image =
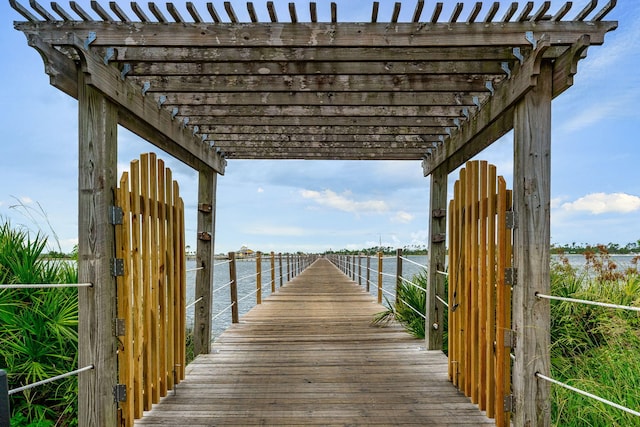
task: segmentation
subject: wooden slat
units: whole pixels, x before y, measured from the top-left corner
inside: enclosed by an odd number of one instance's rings
[[[165,181],[165,165],[163,160],[158,159],[157,164],[156,184],[157,190],[158,228],[158,236],[157,269],[159,275],[158,280],[158,299],[159,349],[159,391],[160,397],[164,397],[167,393],[168,388],[168,379],[167,352],[168,342],[167,335],[174,333],[167,330],[167,307],[169,303],[167,292],[167,255],[167,229],[166,225],[167,221],[167,214]]]
[[[188,373],[176,395],[170,394],[140,420],[135,425],[188,425],[196,427],[207,425],[444,425],[454,420],[456,425],[493,425],[490,421],[449,383],[446,376],[446,359],[440,351],[423,351],[420,341],[412,338],[397,325],[377,329],[370,325],[371,316],[384,308],[372,302],[374,298],[325,260],[318,261],[270,296],[220,336],[214,344],[215,354],[198,356],[188,368]]]
[[[176,362],[175,347],[174,342],[179,338],[176,333],[175,310],[174,298],[176,283],[174,279],[175,273],[176,257],[174,253],[176,234],[180,232],[176,227],[174,220],[174,204],[172,171],[168,168],[165,173],[165,182],[164,187],[165,191],[166,213],[166,267],[167,287],[166,291],[167,297],[167,341],[166,345],[167,357],[167,388],[170,390],[174,388]]]
[[[97,13],[100,18],[107,22],[113,22],[114,20],[108,13],[96,0],[92,0],[90,3],[92,9]]]
[[[134,323],[135,327],[134,356],[134,393],[132,397],[134,404],[134,410],[135,418],[141,418],[144,410],[144,327],[145,321],[144,300],[147,296],[144,290],[143,281],[143,275],[141,255],[142,249],[142,227],[143,221],[141,216],[142,210],[141,202],[140,161],[136,160],[130,163],[131,171],[132,239],[132,265],[133,295],[135,307],[134,311],[135,315]]]
[[[487,360],[486,355],[487,347],[493,343],[486,341],[487,329],[487,313],[485,307],[487,306],[486,289],[487,285],[486,280],[488,266],[487,265],[487,227],[488,171],[488,165],[486,161],[481,161],[478,163],[479,171],[478,169],[479,178],[478,183],[479,187],[478,214],[479,237],[478,248],[478,321],[479,325],[478,336],[478,341],[479,345],[478,352],[479,363],[478,380],[478,403],[481,410],[486,411],[487,407],[486,400],[486,392],[488,385],[485,379],[485,373],[487,370]]]
[[[131,22],[130,18],[129,18],[119,5],[114,1],[110,1],[109,4],[110,8],[122,22],[127,22],[125,23]]]
[[[487,367],[485,380],[487,385],[486,413],[489,418],[495,418],[495,412],[496,389],[495,380],[495,351],[493,345],[496,340],[496,267],[496,220],[497,198],[497,171],[495,165],[489,165],[488,176],[487,214],[488,220],[487,227],[488,243],[487,252],[487,263],[488,269],[486,277],[486,304],[485,308],[487,320],[486,334],[484,338],[487,344],[485,356],[487,361]]]
[[[411,21],[415,23],[420,22],[421,15],[424,7],[424,0],[418,0],[416,4],[416,7]]]
[[[153,403],[153,394],[154,378],[152,374],[153,364],[153,353],[154,347],[152,334],[153,326],[153,319],[152,312],[153,308],[152,281],[152,273],[150,268],[146,264],[146,259],[141,261],[142,272],[141,276],[143,289],[142,310],[144,314],[143,333],[143,341],[144,403],[144,410],[150,410]],[[149,172],[150,164],[149,153],[141,154],[140,161],[140,175],[141,195],[142,201],[141,206],[142,210],[141,221],[141,248],[143,256],[150,253],[151,247],[151,226],[149,215],[151,209],[150,196]]]
[[[186,5],[187,10],[191,16],[195,23],[199,23],[204,22],[196,7],[193,2],[187,2]]]
[[[51,2],[51,6],[54,11],[65,21],[70,21],[74,19],[56,2]]]

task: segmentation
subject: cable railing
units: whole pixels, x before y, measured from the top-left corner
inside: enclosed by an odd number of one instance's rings
[[[535,376],[545,381],[576,393],[627,413],[640,418],[640,412],[609,400],[597,395],[578,388],[557,380],[536,371]],[[548,295],[536,292],[534,297],[541,299],[560,301],[594,306],[612,309],[636,312],[640,312],[640,307],[608,303],[596,301],[573,298]]]

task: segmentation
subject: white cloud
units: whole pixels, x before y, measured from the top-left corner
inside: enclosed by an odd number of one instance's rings
[[[399,211],[391,218],[391,222],[398,223],[405,223],[405,224],[410,222],[414,219],[414,215],[404,211]]]
[[[586,195],[574,201],[561,204],[560,207],[563,211],[570,212],[587,212],[592,214],[615,213],[628,213],[636,211],[640,211],[640,197],[624,193],[612,193],[608,194],[600,192]]]
[[[257,190],[258,193],[264,193],[264,189],[261,187],[260,186]]]
[[[329,207],[341,211],[357,213],[378,213],[387,211],[389,209],[385,201],[377,200],[357,201],[350,197],[351,193],[346,191],[341,194],[338,194],[330,190],[319,191],[307,190],[302,190],[301,194],[303,198],[312,200],[320,205]]]

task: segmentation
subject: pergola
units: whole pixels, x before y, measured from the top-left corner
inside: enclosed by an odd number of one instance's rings
[[[168,2],[164,8],[150,1],[146,8],[132,1],[128,10],[111,1],[107,8],[92,0],[89,12],[72,0],[69,10],[52,1],[50,10],[31,0],[29,9],[11,0],[12,7],[27,20],[14,24],[42,56],[51,84],[79,101],[79,260],[80,280],[96,286],[80,292],[80,339],[88,342],[79,359],[96,364],[95,371],[80,376],[81,424],[114,425],[112,387],[116,382],[114,324],[115,290],[109,266],[114,248],[109,212],[116,183],[117,124],[121,125],[199,171],[198,258],[197,293],[206,296],[196,311],[196,352],[209,352],[213,240],[217,174],[223,174],[228,159],[299,159],[422,160],[424,176],[431,176],[428,325],[438,323],[435,294],[442,283],[435,273],[445,265],[445,218],[448,174],[505,134],[514,129],[514,207],[519,219],[514,244],[518,282],[514,289],[514,322],[518,340],[514,370],[515,425],[545,424],[548,385],[536,383],[533,374],[548,371],[548,303],[538,301],[534,295],[547,289],[549,281],[549,237],[551,100],[571,86],[578,63],[590,45],[603,45],[605,34],[618,25],[604,19],[617,3],[612,0],[600,9],[593,0],[582,10],[572,11],[571,1],[552,11],[550,1],[502,4],[456,3],[449,16],[442,16],[444,5],[416,0],[410,22],[398,22],[402,4],[396,2],[391,16],[379,16],[379,2],[372,2],[370,22],[340,22],[338,5],[311,2],[303,13],[294,2],[279,11],[271,0],[262,11],[247,2],[248,21],[244,23],[230,2],[200,6],[188,1],[183,10]],[[428,327],[428,348],[439,348],[443,332]]]

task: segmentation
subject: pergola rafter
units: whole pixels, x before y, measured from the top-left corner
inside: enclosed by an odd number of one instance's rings
[[[114,248],[110,210],[116,184],[117,128],[118,123],[199,171],[197,272],[195,293],[202,296],[196,307],[194,337],[196,352],[209,352],[216,184],[229,159],[421,160],[425,176],[431,176],[429,260],[426,333],[428,349],[441,349],[444,306],[435,297],[444,287],[438,272],[445,269],[447,175],[514,128],[514,207],[521,221],[514,233],[514,262],[519,278],[513,297],[513,319],[518,340],[514,364],[515,425],[549,425],[549,386],[536,381],[535,373],[549,373],[549,304],[534,297],[538,291],[547,295],[549,280],[551,100],[571,86],[579,63],[589,46],[603,44],[605,34],[618,26],[604,19],[617,3],[611,0],[599,10],[596,0],[592,0],[570,20],[571,1],[553,11],[550,1],[486,5],[457,3],[445,18],[441,1],[426,12],[424,0],[417,0],[410,22],[400,22],[402,3],[396,3],[390,17],[381,16],[379,2],[373,2],[370,22],[338,22],[338,5],[332,2],[326,11],[310,2],[308,23],[294,3],[280,10],[267,1],[264,17],[249,1],[245,18],[226,1],[223,8],[208,2],[201,10],[189,1],[183,10],[168,2],[164,8],[152,2],[145,8],[133,1],[128,10],[111,1],[107,8],[92,0],[89,12],[72,0],[69,11],[57,3],[51,3],[51,11],[31,0],[29,9],[12,0],[10,4],[27,21],[14,24],[42,56],[52,85],[79,100],[79,279],[95,286],[80,291],[81,341],[88,343],[80,352],[80,361],[96,364],[94,372],[80,376],[80,425],[116,426],[116,405],[111,394],[117,375],[115,356],[117,343],[112,331],[115,302],[111,264]],[[288,17],[288,22],[280,22],[277,14]]]
[[[103,61],[99,68],[117,69],[126,83],[139,90],[138,98],[150,99],[205,146],[218,148],[228,159],[280,158],[319,159],[378,159],[425,160],[425,174],[445,160],[451,169],[461,164],[466,156],[449,161],[451,154],[480,119],[481,109],[490,107],[494,117],[505,107],[497,92],[523,94],[521,80],[531,76],[518,76],[519,63],[532,56],[554,62],[554,93],[560,93],[570,85],[576,62],[588,45],[602,45],[604,34],[615,27],[615,23],[601,21],[615,3],[611,2],[587,21],[595,9],[593,4],[578,12],[573,20],[564,20],[570,9],[569,2],[550,15],[547,1],[536,11],[529,2],[521,10],[516,3],[502,11],[496,3],[485,9],[477,2],[464,18],[465,5],[457,5],[448,21],[442,21],[442,5],[436,3],[429,22],[423,22],[424,2],[418,1],[411,22],[398,22],[399,5],[387,23],[382,23],[375,3],[371,23],[317,22],[317,5],[310,3],[310,22],[302,22],[302,12],[290,8],[290,22],[278,22],[273,4],[267,7],[270,17],[259,17],[252,2],[246,7],[251,22],[241,22],[230,4],[219,10],[209,3],[206,12],[189,3],[184,14],[170,2],[163,8],[150,2],[148,12],[134,2],[130,13],[112,2],[109,10],[92,1],[90,13],[73,3],[71,13],[56,3],[51,12],[31,1],[35,14],[13,2],[29,22],[17,24],[17,28],[29,35],[37,33],[38,42],[66,53],[70,61],[90,54],[89,62]],[[414,144],[394,145],[395,139],[371,151],[366,145],[366,134],[374,141],[377,133],[408,136],[408,128],[414,129]],[[73,95],[75,77],[57,60],[56,80],[63,90]],[[343,145],[346,126],[362,137],[362,145]],[[278,136],[300,126],[310,128],[306,138],[294,137],[284,140]],[[541,57],[535,48],[544,36],[550,41]],[[484,147],[482,143],[468,152],[478,152]],[[374,125],[379,132],[367,133]],[[242,132],[230,131],[242,126]],[[225,126],[225,133],[215,131]]]

